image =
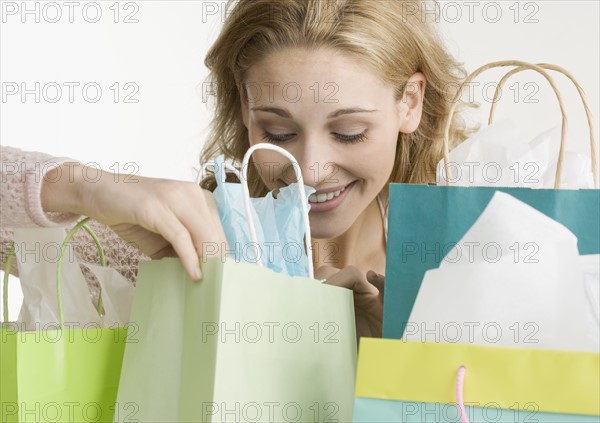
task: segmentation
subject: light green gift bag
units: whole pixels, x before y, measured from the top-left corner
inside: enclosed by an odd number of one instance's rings
[[[356,356],[356,340],[352,291],[307,278],[289,277],[260,266],[215,258],[208,259],[202,266],[203,278],[200,282],[190,281],[178,258],[167,258],[140,264],[130,323],[131,327],[125,352],[117,401],[118,407],[114,422],[124,422],[133,417],[140,422],[210,422],[233,421],[273,422],[292,421],[298,422],[351,421],[352,413]]]
[[[257,264],[236,262],[230,257],[203,258],[202,278],[198,283],[189,279],[179,259],[172,258],[140,263],[131,318],[136,330],[130,332],[124,358],[117,403],[121,407],[135,406],[136,414],[115,414],[115,422],[125,422],[130,416],[141,422],[209,422],[240,421],[263,422],[351,422],[352,415],[356,361],[356,334],[352,290],[325,284],[312,278],[312,256],[309,251],[309,277],[288,276]],[[306,227],[306,244],[311,245],[307,211],[304,215]],[[306,200],[300,175],[299,193]]]
[[[58,261],[53,262],[50,258],[48,239],[60,234],[61,228],[45,228],[27,229],[33,237],[39,234],[39,243],[44,245],[42,261],[52,262],[56,271],[55,276],[43,272],[48,269],[32,254],[31,243],[26,246],[19,241],[15,229],[15,243],[24,248],[23,258],[32,259],[25,271],[23,261],[19,262],[21,282],[35,274],[40,277],[44,276],[51,282],[56,281],[56,295],[50,300],[38,297],[44,304],[51,302],[58,303],[58,321],[54,324],[46,322],[35,326],[35,330],[21,322],[8,323],[8,274],[14,254],[14,245],[8,257],[4,283],[3,323],[0,329],[0,422],[112,422],[127,331],[125,326],[104,327],[105,319],[98,314],[101,309],[105,311],[104,317],[113,316],[113,302],[107,292],[105,282],[99,278],[100,284],[103,288],[97,310],[91,304],[87,287],[82,286],[89,302],[83,306],[91,307],[98,321],[74,322],[72,310],[67,306],[63,312],[63,296],[68,304],[73,303],[72,290],[61,291],[61,278],[69,279],[73,277],[72,270],[78,263],[63,263],[67,245],[73,233],[82,226],[92,235],[100,251],[101,264],[105,265],[101,246],[89,228],[84,223],[89,219],[84,219],[75,226],[63,241]],[[32,283],[47,284],[37,278]],[[49,307],[39,315],[52,312]],[[100,274],[96,268],[93,273]]]

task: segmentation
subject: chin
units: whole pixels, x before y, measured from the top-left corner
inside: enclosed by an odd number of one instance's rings
[[[311,219],[311,238],[316,239],[330,239],[335,238],[343,234],[347,229],[342,227],[338,224],[331,224],[331,222],[325,221],[321,223],[314,223],[314,219]]]

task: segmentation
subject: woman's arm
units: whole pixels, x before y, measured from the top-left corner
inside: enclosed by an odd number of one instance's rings
[[[74,184],[64,186],[59,189],[58,183],[44,183],[44,176],[48,174],[48,180],[57,181],[57,168],[65,166],[68,170],[74,161],[67,158],[54,158],[44,153],[36,152],[28,152],[9,147],[2,147],[1,156],[1,174],[0,201],[2,212],[0,232],[0,267],[4,270],[8,254],[13,244],[13,228],[34,227],[51,227],[62,226],[69,230],[83,215],[71,212],[79,208],[73,200],[74,193],[67,190],[75,188]],[[139,251],[136,246],[123,240],[109,227],[92,219],[88,225],[98,237],[105,252],[106,262],[134,284],[136,279],[138,262],[150,259]],[[72,242],[75,255],[80,263],[88,263],[99,264],[99,253],[90,235],[85,230],[80,230],[74,236]],[[83,265],[82,270],[89,287],[92,301],[96,304],[98,299],[99,285],[94,275]],[[19,277],[18,267],[14,259],[9,274]],[[59,172],[65,172],[63,167]]]
[[[129,176],[93,169],[100,174],[93,181],[84,179],[86,167],[69,158],[54,158],[43,153],[23,151],[5,146],[2,150],[2,184],[1,198],[3,219],[1,225],[2,229],[37,226],[72,226],[81,216],[87,216],[96,221],[95,228],[103,234],[102,241],[114,252],[112,266],[121,270],[136,268],[138,259],[145,257],[157,259],[167,256],[179,256],[190,277],[198,280],[201,276],[199,262],[205,251],[216,251],[216,255],[224,255],[227,247],[226,239],[212,193],[191,182],[136,176],[133,180]],[[12,238],[4,232],[3,246]],[[140,253],[132,257],[131,248],[139,249]],[[129,269],[132,279],[135,272]]]

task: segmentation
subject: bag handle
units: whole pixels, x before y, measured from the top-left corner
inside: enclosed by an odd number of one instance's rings
[[[286,150],[280,147],[267,143],[259,143],[250,147],[245,154],[242,163],[242,176],[241,180],[244,197],[244,203],[247,219],[249,225],[251,238],[253,243],[258,244],[255,227],[250,206],[250,195],[247,182],[248,164],[250,158],[254,151],[261,149],[272,150],[280,153],[290,160],[294,164],[298,166],[293,166],[298,180],[298,189],[300,194],[303,218],[305,225],[306,249],[308,257],[309,277],[314,280],[312,245],[309,220],[308,216],[307,199],[304,189],[304,181],[297,160]],[[263,267],[262,258],[260,255],[259,260],[259,265]]]
[[[510,61],[499,61],[486,64],[477,69],[466,78],[459,88],[457,95],[457,99],[461,95],[464,88],[478,76],[485,71],[490,69],[499,67],[516,66],[526,69],[534,70],[543,76],[549,83],[557,98],[562,116],[561,141],[559,153],[559,157],[556,174],[554,189],[559,189],[562,172],[562,166],[564,158],[568,123],[563,98],[553,78],[541,66],[522,61],[512,60]],[[458,101],[454,101],[451,105],[445,125],[444,136],[443,161],[444,159],[446,185],[449,185],[450,174],[449,157],[449,134],[452,118],[458,105]]]
[[[597,153],[595,134],[595,126],[593,121],[593,117],[585,92],[579,83],[573,75],[565,69],[557,65],[541,63],[539,66],[545,69],[552,70],[560,73],[567,77],[572,82],[576,88],[582,101],[588,122],[590,142],[591,161],[594,183],[594,187],[599,188],[597,183],[598,177],[597,161],[596,157]],[[493,99],[488,121],[488,126],[492,123],[500,93],[507,80],[513,75],[527,69],[524,67],[518,67],[508,72],[499,82],[496,88]],[[562,157],[559,157],[559,161],[558,166],[562,166]]]
[[[86,223],[91,219],[88,216],[77,223],[68,233],[62,243],[57,263],[57,270],[56,274],[57,286],[57,297],[59,312],[60,328],[64,330],[64,313],[62,301],[62,262],[67,245],[74,235],[76,231],[83,227],[90,235],[93,239],[98,249],[100,257],[100,265],[105,266],[106,264],[104,251],[100,242],[97,236]],[[4,270],[3,287],[3,324],[9,323],[8,306],[8,283],[10,271],[15,254],[15,244],[13,243],[8,255]],[[97,308],[98,313],[100,316],[103,305],[102,301],[101,288],[100,289],[99,298]]]
[[[14,257],[15,251],[14,241],[8,254],[7,259],[4,270],[3,285],[3,319],[2,328],[9,323],[8,302],[8,287],[9,277],[10,271]]]
[[[93,239],[98,249],[100,257],[100,266],[106,266],[104,251],[97,236],[86,223],[90,220],[90,217],[86,217],[77,223],[67,234],[62,244],[57,265],[57,271],[56,275],[57,281],[57,295],[59,311],[59,316],[61,328],[64,329],[64,314],[62,302],[62,262],[67,245],[78,230],[82,227],[88,232]],[[102,308],[101,292],[100,290],[97,312],[100,316]]]
[[[455,386],[456,403],[459,413],[461,423],[469,423],[468,416],[465,409],[464,402],[464,380],[466,372],[466,368],[463,364],[458,368]]]
[[[218,179],[221,183],[226,183],[226,174],[225,170],[228,170],[235,174],[235,175],[241,182],[241,176],[239,172],[235,167],[228,163],[223,159],[224,169],[218,169],[219,173],[218,175],[214,171],[215,175],[215,179]],[[206,166],[211,165],[213,166],[213,171],[217,170],[216,169],[215,160],[210,160],[206,162]],[[202,173],[199,173],[196,182],[199,185]]]

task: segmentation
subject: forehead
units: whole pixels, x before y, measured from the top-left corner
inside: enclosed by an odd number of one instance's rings
[[[248,72],[246,82],[250,103],[258,106],[276,103],[283,101],[289,105],[300,103],[318,103],[328,104],[333,108],[339,105],[373,107],[392,100],[394,93],[392,87],[385,85],[374,72],[357,58],[329,49],[310,50],[300,49],[291,49],[271,54],[251,67]],[[358,100],[362,104],[355,104]]]

